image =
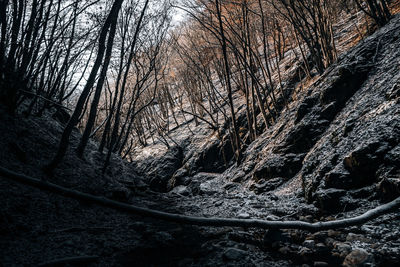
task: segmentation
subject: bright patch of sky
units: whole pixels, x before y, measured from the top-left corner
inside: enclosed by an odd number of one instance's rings
[[[186,12],[181,9],[175,7],[173,8],[172,21],[172,25],[174,26],[178,25],[186,19]],[[181,2],[180,0],[176,0],[175,2],[174,0],[174,5],[178,6],[182,3]]]

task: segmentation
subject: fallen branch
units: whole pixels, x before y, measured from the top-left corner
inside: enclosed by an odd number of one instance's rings
[[[43,96],[36,94],[35,93],[20,89],[19,91],[25,94],[26,94],[40,98],[46,102],[47,102],[56,106],[60,108],[62,108],[69,111],[73,111],[71,109],[60,104]]]
[[[84,232],[84,231],[91,232],[99,232],[110,231],[114,229],[115,228],[109,227],[90,227],[86,228],[76,227],[71,227],[69,228],[61,229],[50,232],[53,233],[63,233]]]
[[[400,197],[386,204],[379,206],[360,215],[355,217],[325,222],[310,223],[301,221],[271,221],[256,219],[240,219],[224,218],[198,217],[175,214],[149,209],[135,206],[107,199],[103,197],[99,197],[73,190],[54,184],[16,173],[7,169],[0,167],[0,175],[8,179],[27,185],[31,186],[53,193],[78,200],[87,202],[121,211],[146,217],[151,217],[157,219],[178,223],[195,225],[219,227],[229,226],[234,227],[250,227],[268,229],[298,229],[312,231],[312,232],[330,229],[340,228],[359,225],[395,210],[400,207]]]
[[[97,256],[78,256],[74,257],[70,257],[59,259],[39,264],[38,266],[42,267],[53,266],[57,266],[63,264],[79,264],[92,262],[97,260],[100,258]]]

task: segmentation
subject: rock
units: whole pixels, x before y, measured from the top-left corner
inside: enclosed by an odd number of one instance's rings
[[[361,231],[363,231],[365,233],[370,235],[374,233],[376,228],[376,226],[367,224],[365,224],[360,227]]]
[[[389,201],[394,199],[400,196],[400,178],[384,178],[379,182],[378,186],[378,190],[382,198]]]
[[[302,245],[303,246],[307,248],[312,249],[315,247],[315,241],[313,240],[305,240]]]
[[[227,261],[238,261],[246,257],[246,252],[242,250],[235,248],[227,248],[223,253],[223,259]]]
[[[256,165],[253,177],[256,181],[264,180],[268,180],[279,177],[283,177],[285,179],[291,178],[301,169],[304,156],[304,154],[288,154],[284,155],[272,154],[267,158]]]
[[[186,187],[188,186],[186,186],[181,185],[176,187],[170,192],[175,193],[183,196],[187,196],[190,195],[190,192],[188,188]]]
[[[285,247],[281,247],[278,251],[279,251],[279,253],[286,255],[290,254],[292,252],[290,248],[287,246],[283,246]]]
[[[331,248],[333,248],[335,243],[336,242],[337,242],[336,240],[330,237],[328,237],[325,241],[326,246],[327,246]]]
[[[345,124],[343,131],[343,135],[346,136],[354,129],[356,122],[354,119],[348,119]]]
[[[400,86],[397,82],[396,84],[394,84],[391,88],[386,94],[386,96],[385,96],[387,100],[390,100],[395,99],[400,97]]]
[[[262,194],[262,193],[274,190],[284,183],[286,179],[279,177],[278,178],[274,178],[266,181],[263,179],[262,179],[257,183],[251,185],[249,189],[253,191],[257,194]]]
[[[319,243],[324,241],[328,236],[328,235],[327,231],[318,231],[320,232],[316,232],[307,236],[306,239],[309,240],[314,240]]]
[[[300,104],[297,111],[295,121],[296,124],[302,120],[305,116],[305,115],[309,113],[314,104],[315,104],[316,100],[315,98],[308,97],[304,99],[303,103]]]
[[[253,170],[256,164],[256,162],[252,160],[250,161],[244,162],[242,169],[242,170],[244,173],[245,174],[249,173],[252,169]]]
[[[313,266],[316,267],[322,267],[329,266],[329,264],[327,262],[317,261],[315,262],[314,262]]]
[[[271,200],[276,201],[279,199],[278,196],[272,193],[273,194],[268,194],[268,196]]]
[[[317,129],[318,123],[317,121],[304,121],[303,121],[292,128],[290,130],[282,144],[274,149],[274,152],[293,153],[299,154],[307,152],[315,143],[315,142],[321,134],[320,129]]]
[[[342,210],[342,206],[343,206],[341,202],[343,197],[345,196],[347,192],[343,189],[330,188],[326,189],[321,189],[315,193],[315,195],[317,202],[319,208],[325,211],[332,212]]]
[[[267,230],[267,231],[264,235],[264,236],[263,240],[264,244],[271,246],[274,242],[285,242],[289,240],[290,239],[289,235],[281,230],[275,230],[269,229],[271,230]]]
[[[336,237],[340,236],[341,232],[339,231],[332,230],[328,230],[328,236],[331,237]]]
[[[273,221],[279,221],[281,218],[275,215],[270,214],[270,216],[269,214],[266,218],[266,220]]]
[[[227,183],[223,186],[224,189],[228,191],[232,189],[240,187],[241,186],[237,183],[231,182]]]
[[[189,172],[185,166],[176,171],[168,182],[168,186],[167,190],[169,191],[173,189],[175,187],[181,185],[187,185],[190,183]]]
[[[240,219],[249,219],[250,218],[250,214],[246,213],[240,213],[237,217]]]
[[[310,249],[305,247],[301,247],[298,253],[303,259],[305,261],[309,261],[309,259],[313,256],[314,252]]]
[[[331,103],[325,106],[320,112],[320,116],[321,118],[329,121],[333,120],[336,115],[336,102],[331,102]]]
[[[327,246],[323,243],[318,243],[315,245],[315,249],[317,253],[324,253],[328,251],[329,250]]]
[[[368,198],[374,194],[376,190],[376,185],[372,185],[370,186],[365,187],[358,189],[349,191],[350,194],[353,198],[364,199]]]
[[[144,183],[146,182],[142,180],[144,179],[138,178],[137,178],[134,183],[136,184],[134,185],[136,189],[143,191],[147,190],[148,188],[148,184]]]
[[[351,245],[348,243],[347,243],[338,242],[334,244],[334,250],[339,253],[339,257],[343,258],[347,256],[351,251],[352,249]]]
[[[373,266],[373,257],[368,252],[363,249],[356,249],[351,252],[351,253],[347,255],[343,263],[343,266],[348,267],[368,266]]]
[[[397,145],[384,156],[384,161],[392,165],[396,165],[399,166],[400,164],[400,145]]]
[[[372,243],[372,241],[364,236],[359,234],[349,233],[346,238],[346,241],[351,242],[357,241],[367,243]]]
[[[224,202],[221,200],[217,200],[214,202],[214,206],[217,207],[221,206]]]
[[[365,80],[370,69],[370,67],[366,67],[359,65],[362,62],[356,62],[351,65],[343,66],[339,66],[335,71],[337,76],[333,76],[331,83],[323,89],[320,98],[320,102],[324,104],[329,103],[335,101],[339,104],[334,112],[337,113],[344,106],[346,102],[360,87]]]
[[[199,195],[201,192],[200,187],[201,183],[198,181],[192,180],[188,186],[189,190],[191,191],[192,195]]]
[[[229,166],[227,165],[234,156],[233,150],[228,137],[224,143],[217,139],[213,142],[205,147],[202,151],[198,161],[197,162],[198,168],[203,172],[208,172],[221,173]],[[227,162],[224,162],[224,158],[225,158]]]
[[[349,184],[354,187],[359,187],[371,184],[375,179],[375,174],[383,160],[382,156],[389,148],[388,144],[384,142],[380,142],[376,141],[371,143],[362,145],[357,148],[344,158],[343,163],[345,167],[350,173],[352,178]]]
[[[317,86],[318,92],[313,91],[312,95],[319,95],[319,99],[309,112],[303,112],[301,121],[293,127],[285,128],[281,131],[291,137],[291,142],[283,142],[287,145],[292,145],[299,149],[303,148],[307,154],[303,167],[299,174],[303,181],[304,193],[309,203],[315,201],[314,195],[317,190],[329,188],[347,189],[356,189],[374,184],[377,180],[376,172],[389,166],[395,170],[399,170],[390,158],[385,156],[392,147],[399,145],[399,127],[398,112],[399,108],[398,87],[398,69],[386,67],[392,61],[394,50],[386,54],[380,63],[383,67],[382,71],[375,73],[370,73],[371,65],[367,66],[374,54],[372,42],[359,47],[339,60],[337,65],[333,66],[329,72],[329,77]],[[320,121],[325,118],[331,126],[326,132],[327,128],[321,127],[325,132],[314,138],[316,121]],[[388,77],[389,83],[383,82],[379,85],[371,83],[370,74],[377,81],[382,77]],[[378,38],[383,37],[394,44],[398,45],[398,40],[394,41],[389,35],[381,31]],[[334,112],[327,114],[328,106]],[[283,134],[279,138],[289,141]],[[333,118],[333,124],[329,122],[329,118]],[[325,113],[323,117],[318,118],[321,113]],[[310,148],[306,148],[308,143],[312,144]],[[336,103],[334,109],[330,104]],[[334,143],[332,139],[333,133],[335,137]],[[379,145],[374,148],[375,143]]]
[[[324,176],[325,186],[329,188],[344,189],[348,189],[352,188],[350,181],[351,181],[351,176],[349,172],[345,169],[339,167],[329,172]]]
[[[150,171],[145,170],[141,171],[150,178],[150,188],[155,191],[162,192],[166,192],[171,188],[171,184],[170,180],[175,172],[181,167],[183,158],[183,151],[181,147],[171,147],[163,156],[161,156],[158,158],[148,159],[150,164],[145,168],[150,168]]]
[[[211,195],[213,195],[217,193],[218,192],[216,187],[212,184],[209,182],[203,182],[205,183],[201,183],[199,188],[200,190],[200,194]]]

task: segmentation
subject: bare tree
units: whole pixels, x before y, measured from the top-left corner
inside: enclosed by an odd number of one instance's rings
[[[67,150],[69,142],[69,138],[71,134],[73,129],[78,122],[88,96],[95,82],[96,77],[99,70],[103,62],[104,55],[106,48],[106,41],[107,35],[111,26],[115,22],[123,2],[123,0],[115,0],[112,7],[102,28],[100,34],[98,44],[98,50],[96,59],[87,82],[79,98],[74,111],[63,132],[59,145],[57,152],[53,159],[45,168],[46,171],[51,173],[57,166],[61,161],[65,154]]]
[[[390,11],[388,7],[388,1],[386,0],[354,0],[357,6],[362,10],[370,17],[380,26],[384,26],[390,19],[391,15]],[[366,7],[362,4],[366,3],[367,7]]]

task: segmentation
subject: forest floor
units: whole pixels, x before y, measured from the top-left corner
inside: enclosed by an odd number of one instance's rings
[[[290,265],[289,260],[268,251],[268,240],[264,240],[264,231],[246,229],[197,227],[188,225],[182,225],[124,214],[113,210],[91,205],[9,181],[3,177],[0,180],[0,197],[2,205],[0,211],[0,266],[35,266],[63,258],[93,255],[98,257],[92,266],[186,266],[263,265],[267,266]],[[74,149],[79,137],[77,130],[71,140],[72,146],[64,162],[49,181],[66,187],[144,207],[167,211],[173,213],[203,216],[234,217],[238,216],[244,218],[255,216],[262,218],[268,213],[270,219],[277,219],[276,214],[312,214],[314,209],[299,198],[289,200],[257,196],[225,181],[218,175],[207,173],[199,173],[195,178],[204,183],[199,183],[198,193],[190,196],[176,190],[166,194],[155,193],[145,187],[129,164],[115,158],[112,167],[103,177],[100,170],[100,159],[93,145],[89,147],[91,157],[82,160],[75,156]],[[11,117],[4,110],[0,110],[0,148],[0,164],[15,171],[37,178],[46,178],[41,168],[50,158],[56,147],[56,141],[62,130],[61,124],[50,117],[36,118]],[[87,262],[83,262],[81,266],[86,266]]]

